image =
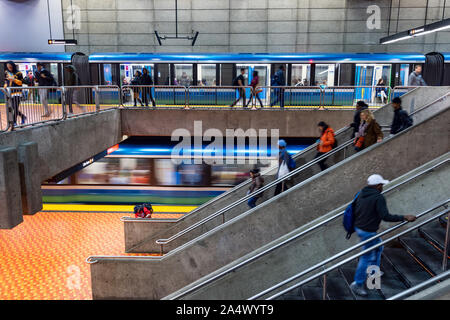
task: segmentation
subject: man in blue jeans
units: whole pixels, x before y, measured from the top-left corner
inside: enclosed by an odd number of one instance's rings
[[[412,215],[391,215],[388,210],[384,196],[381,194],[383,190],[383,185],[390,183],[379,175],[375,174],[368,177],[368,185],[361,190],[354,204],[354,222],[355,230],[360,238],[361,242],[376,236],[380,225],[381,221],[398,222],[406,221],[411,222],[415,221],[416,217]],[[353,283],[350,286],[353,292],[361,296],[367,296],[368,294],[364,286],[367,276],[367,271],[369,266],[377,266],[379,269],[383,245],[377,248],[361,256],[360,256]],[[381,242],[381,238],[376,238],[363,246],[363,251]]]

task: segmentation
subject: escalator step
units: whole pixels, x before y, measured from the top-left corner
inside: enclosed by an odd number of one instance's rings
[[[400,241],[408,251],[418,259],[423,268],[425,268],[430,274],[431,272],[433,276],[441,273],[443,255],[434,247],[423,238],[407,238],[405,237],[400,239]]]
[[[332,276],[327,276],[326,282],[327,290],[327,294],[330,300],[354,300],[355,298],[353,295],[344,278],[340,277]]]
[[[368,291],[368,295],[367,297],[363,297],[356,295],[352,295],[358,300],[383,300],[383,297],[379,290],[370,290],[366,289],[367,293]],[[353,267],[347,267],[341,268],[344,277],[348,284],[352,283],[354,279],[355,269],[356,271],[356,265],[353,269]]]
[[[383,256],[391,262],[394,268],[407,282],[410,287],[414,286],[418,284],[431,278],[431,275],[425,271],[422,267],[405,249],[401,248],[385,248],[383,251]]]
[[[445,228],[447,226],[448,220],[448,215],[443,215],[445,216],[441,216],[439,219],[440,224]]]

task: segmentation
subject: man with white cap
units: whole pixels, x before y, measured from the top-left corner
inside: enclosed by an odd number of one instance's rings
[[[373,237],[377,234],[381,221],[394,222],[400,222],[405,221],[412,222],[416,220],[416,217],[412,215],[391,215],[388,210],[384,196],[382,194],[383,186],[390,181],[383,179],[379,174],[373,174],[368,179],[368,185],[362,189],[354,203],[354,224],[355,230],[360,238],[361,242]],[[350,286],[353,292],[361,296],[368,296],[364,286],[367,275],[367,270],[369,266],[377,266],[379,269],[383,245],[377,248],[361,256],[360,256],[353,283]],[[376,238],[363,246],[362,251],[381,242],[381,238]]]

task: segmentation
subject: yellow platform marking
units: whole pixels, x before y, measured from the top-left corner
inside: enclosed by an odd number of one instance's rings
[[[74,204],[43,204],[43,211],[60,211],[83,212],[117,212],[134,213],[134,205],[96,205]],[[153,205],[154,213],[188,213],[198,207],[196,206],[181,206],[159,205]]]

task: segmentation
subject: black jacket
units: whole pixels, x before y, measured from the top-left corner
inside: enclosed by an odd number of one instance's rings
[[[252,182],[249,188],[249,193],[252,193],[257,190],[263,187],[264,182],[264,178],[262,177],[260,173],[258,173],[254,175],[252,179]],[[258,198],[262,196],[264,192],[260,193],[254,197]]]
[[[140,78],[140,84],[143,85],[153,85],[153,81],[150,75],[148,74],[143,74]]]
[[[56,85],[56,83],[54,79],[52,74],[44,68],[40,70],[42,71],[36,71],[35,76],[36,80],[37,79],[39,87],[40,86],[52,86]],[[42,75],[46,76],[45,77],[45,78],[41,76]]]
[[[355,216],[354,226],[367,232],[376,232],[379,228],[381,221],[395,222],[404,221],[404,217],[400,215],[391,215],[388,210],[384,196],[375,188],[368,186],[363,188],[358,196],[354,205],[354,218]]]
[[[394,116],[392,124],[390,133],[392,134],[396,134],[404,130],[410,126],[409,117],[407,112],[400,107],[400,108],[395,110],[394,112]]]

